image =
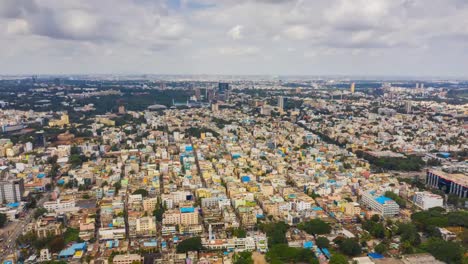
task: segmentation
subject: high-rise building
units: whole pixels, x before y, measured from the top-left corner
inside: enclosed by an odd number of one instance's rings
[[[211,108],[213,113],[214,112],[218,112],[219,111],[219,107],[218,103],[212,103]]]
[[[405,109],[406,113],[409,113],[407,114],[411,113],[412,109],[412,105],[411,101],[406,101],[405,104]]]
[[[399,205],[393,200],[387,197],[383,196],[375,196],[373,192],[366,192],[362,194],[361,202],[362,204],[370,208],[384,217],[398,215],[399,213]]]
[[[413,202],[419,207],[424,210],[427,210],[434,207],[442,207],[443,205],[443,200],[444,200],[442,196],[438,195],[426,191],[424,192],[416,192],[413,198]]]
[[[124,105],[120,105],[118,108],[118,113],[121,114],[125,114],[126,113],[125,106]]]
[[[25,191],[24,184],[24,180],[11,177],[7,168],[0,168],[0,203],[13,203],[20,202],[23,195]]]
[[[278,107],[280,111],[283,111],[284,109],[284,98],[283,96],[279,96],[278,99]]]
[[[355,91],[355,83],[353,83],[355,82],[351,83],[350,90],[351,93],[354,93]]]
[[[195,91],[195,96],[197,101],[200,101],[201,99],[201,92],[200,88],[196,88]]]
[[[218,90],[221,94],[222,93],[225,91],[229,90],[229,83],[220,83],[222,82],[218,83]]]

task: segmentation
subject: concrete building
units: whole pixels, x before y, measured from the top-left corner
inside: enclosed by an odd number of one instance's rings
[[[372,209],[372,210],[377,212],[384,217],[398,215],[399,213],[399,206],[396,202],[389,198],[384,196],[374,196],[374,193],[370,192],[366,192],[362,194],[361,202],[362,204]]]
[[[58,199],[55,201],[44,202],[44,208],[48,210],[49,212],[54,211],[59,211],[65,209],[71,209],[75,207],[75,200],[71,199],[72,200],[62,200]]]
[[[7,168],[0,168],[0,203],[13,203],[20,202],[23,195],[25,191],[24,184],[24,179],[18,179],[11,177]]]
[[[442,171],[432,170],[428,170],[426,176],[426,185],[432,187],[437,188],[443,191],[448,194],[454,194],[461,198],[468,198],[468,176],[463,174],[446,173]]]
[[[434,207],[442,207],[443,205],[443,197],[440,196],[426,191],[424,192],[416,192],[413,198],[413,202],[419,207],[424,210],[427,210]]]
[[[280,111],[283,111],[284,109],[284,98],[283,96],[279,96],[278,99],[278,107]]]
[[[143,263],[143,258],[141,255],[137,254],[125,254],[123,255],[118,255],[114,256],[112,263],[117,264],[126,264],[139,263]]]

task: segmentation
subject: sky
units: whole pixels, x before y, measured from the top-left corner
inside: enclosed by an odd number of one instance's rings
[[[468,0],[462,0],[0,0],[0,75],[13,74],[250,74],[285,75],[334,75],[439,76],[468,77]]]

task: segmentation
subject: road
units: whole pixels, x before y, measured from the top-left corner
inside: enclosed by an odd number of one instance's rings
[[[27,211],[27,212],[24,218],[15,223],[16,225],[15,229],[7,236],[2,244],[2,260],[4,260],[10,255],[14,254],[16,247],[16,242],[17,238],[21,235],[33,218],[35,209],[31,209]],[[49,201],[50,194],[46,193],[37,203],[37,208],[42,206],[48,199]]]

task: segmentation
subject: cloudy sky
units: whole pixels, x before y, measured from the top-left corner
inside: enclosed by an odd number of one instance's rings
[[[133,73],[173,74],[269,74],[312,75],[335,74],[360,75],[460,76],[468,77],[468,0],[462,0],[0,0],[0,74]]]

